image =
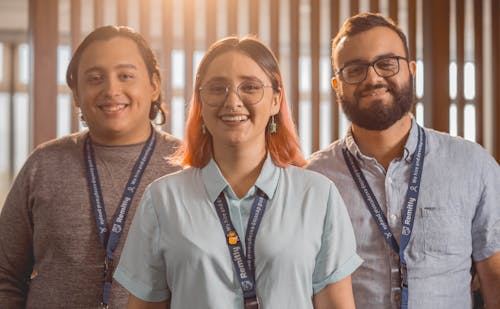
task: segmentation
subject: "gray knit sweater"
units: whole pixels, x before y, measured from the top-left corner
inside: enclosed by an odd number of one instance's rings
[[[97,308],[101,302],[103,285],[103,264],[105,252],[99,240],[87,185],[85,165],[83,159],[83,143],[88,132],[82,132],[48,142],[36,148],[27,161],[17,177],[4,204],[0,217],[0,308]],[[105,146],[93,145],[108,221],[112,220],[114,213],[136,160],[144,143],[127,146]],[[137,192],[132,202],[123,234],[114,256],[117,265],[129,226],[145,187],[153,180],[163,175],[181,169],[167,163],[165,157],[171,154],[180,141],[165,133],[157,132],[157,141],[154,153],[146,169]],[[117,282],[113,282],[110,300],[110,308],[124,308],[127,300],[127,292]]]

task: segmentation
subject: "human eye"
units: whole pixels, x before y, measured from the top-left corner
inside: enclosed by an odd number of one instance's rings
[[[104,75],[100,73],[94,72],[96,73],[91,73],[86,75],[86,81],[91,84],[97,84],[101,82],[104,78]]]
[[[120,72],[118,75],[118,76],[122,81],[126,81],[134,79],[135,75],[133,73],[129,72]]]
[[[381,70],[392,71],[397,68],[398,62],[397,64],[398,59],[397,58],[389,57],[388,58],[384,58],[379,60],[375,63],[376,68]]]
[[[362,64],[352,64],[347,66],[342,70],[342,74],[347,78],[355,78],[363,75],[366,69],[366,65]]]
[[[225,95],[227,87],[227,85],[221,82],[211,82],[213,83],[209,83],[205,88],[208,93],[212,95]]]
[[[256,81],[245,81],[247,82],[242,82],[239,87],[240,91],[247,94],[260,93],[261,90],[263,86],[262,85],[262,84]]]

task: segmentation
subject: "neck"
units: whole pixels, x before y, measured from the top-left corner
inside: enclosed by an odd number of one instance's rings
[[[132,136],[128,135],[112,134],[100,134],[100,132],[96,132],[93,130],[89,129],[89,135],[91,136],[92,142],[99,145],[108,146],[123,146],[137,144],[145,142],[149,137],[153,129],[150,125],[150,127],[146,129],[141,132],[138,132]]]
[[[363,154],[374,158],[387,170],[390,164],[394,159],[402,156],[405,144],[410,131],[412,122],[410,114],[407,114],[387,129],[379,131],[372,130],[368,130],[352,124],[352,133],[357,145]]]
[[[266,150],[265,146],[252,148],[243,150],[236,147],[214,147],[214,159],[223,175],[239,199],[242,198],[255,183],[259,175],[266,157]]]

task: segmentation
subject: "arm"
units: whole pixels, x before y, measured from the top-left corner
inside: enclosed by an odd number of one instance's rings
[[[355,307],[352,289],[351,277],[349,276],[337,282],[328,285],[319,292],[313,296],[313,305],[315,309],[354,309]]]
[[[33,227],[32,218],[30,210],[29,172],[30,168],[26,164],[22,171],[18,175],[7,197],[2,209],[0,216],[0,308],[24,308],[27,296],[29,279],[33,268]]]
[[[478,276],[479,276],[481,291],[485,302],[486,308],[500,308],[500,252],[496,252],[490,257],[480,261],[476,263],[476,268]]]
[[[170,301],[168,300],[160,302],[150,302],[144,301],[138,298],[131,294],[129,294],[128,302],[126,308],[129,309],[170,309]]]

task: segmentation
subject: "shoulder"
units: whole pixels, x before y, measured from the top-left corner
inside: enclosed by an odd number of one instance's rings
[[[312,170],[316,171],[322,174],[328,175],[331,170],[336,170],[339,164],[344,164],[344,160],[342,156],[342,148],[344,144],[344,139],[341,139],[334,142],[325,148],[314,153],[308,158],[308,163],[306,168]]]
[[[149,186],[152,191],[162,190],[175,191],[179,191],[192,190],[196,182],[196,184],[201,181],[200,169],[191,167],[187,167],[178,171],[163,176],[153,181]]]
[[[309,191],[318,192],[318,194],[326,193],[332,190],[336,190],[335,186],[332,181],[322,174],[316,171],[294,166],[290,166],[283,169],[285,176],[286,181],[292,190],[300,192],[299,188],[305,191]]]
[[[45,142],[37,146],[29,156],[26,162],[27,165],[40,161],[49,162],[57,162],[64,161],[68,159],[72,159],[74,155],[82,155],[84,139],[87,135],[88,131],[82,131],[84,132],[79,132]]]

